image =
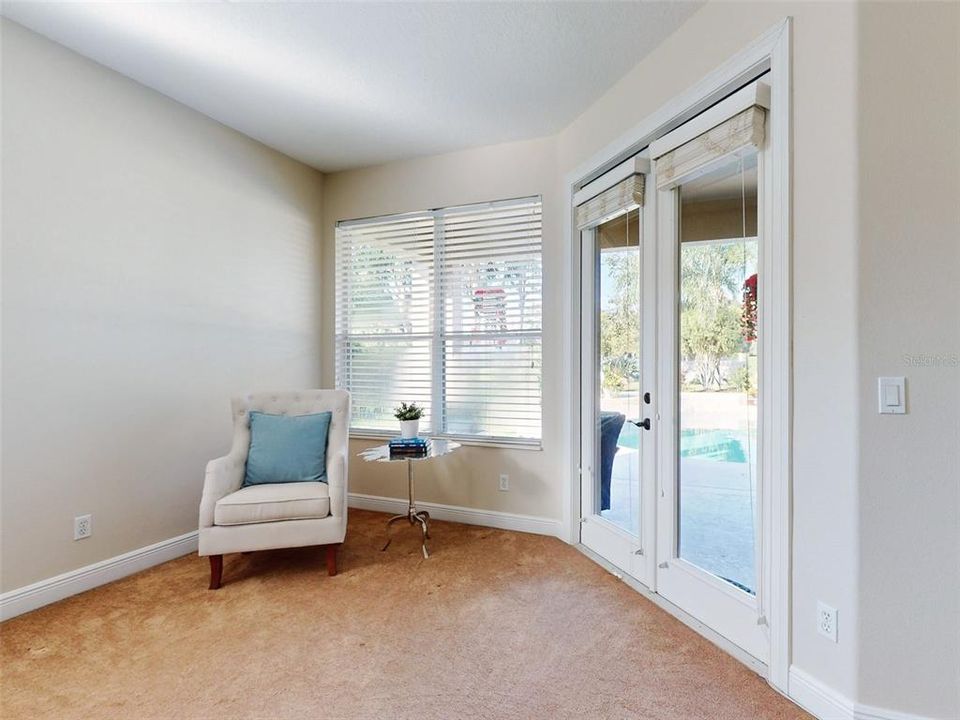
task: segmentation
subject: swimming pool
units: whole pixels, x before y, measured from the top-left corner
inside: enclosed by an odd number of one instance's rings
[[[686,429],[680,432],[680,457],[693,457],[723,462],[744,463],[748,462],[751,445],[755,446],[755,436],[751,439],[745,431],[717,429]],[[639,428],[630,423],[625,423],[618,439],[618,447],[635,449],[639,447]]]

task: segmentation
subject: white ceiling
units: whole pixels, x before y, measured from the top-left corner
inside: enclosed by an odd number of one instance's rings
[[[333,171],[466,147],[548,135],[563,128],[696,10],[700,3],[676,2],[375,3],[359,2],[307,3],[279,2],[215,3],[3,2],[5,16],[320,170]]]

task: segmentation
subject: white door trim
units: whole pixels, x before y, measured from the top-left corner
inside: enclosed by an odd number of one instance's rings
[[[769,199],[765,206],[772,211],[760,219],[764,235],[770,239],[761,269],[767,279],[763,291],[772,291],[770,297],[757,303],[771,311],[759,319],[761,331],[769,341],[763,363],[767,385],[762,412],[768,434],[761,449],[761,473],[772,480],[766,485],[762,530],[767,582],[764,591],[764,607],[770,635],[770,684],[787,693],[790,663],[792,486],[792,377],[792,270],[791,265],[792,219],[792,26],[788,17],[770,50],[771,111],[768,118],[767,156],[769,163],[765,170],[764,191]]]
[[[583,185],[648,145],[651,140],[674,129],[769,69],[771,89],[769,131],[770,166],[767,173],[772,212],[760,219],[771,246],[762,268],[776,294],[766,303],[770,311],[759,321],[771,344],[765,361],[777,371],[767,375],[769,390],[764,410],[771,433],[761,460],[763,471],[771,481],[764,499],[766,513],[762,531],[768,582],[764,608],[770,632],[770,656],[767,679],[774,686],[786,694],[790,662],[791,432],[792,417],[791,286],[790,250],[792,230],[791,183],[792,122],[791,21],[789,16],[765,33],[760,38],[565,176],[564,237],[568,238],[568,254],[562,275],[570,290],[565,337],[567,378],[580,378],[580,245],[574,217],[573,195]],[[579,383],[570,382],[568,402],[568,480],[563,507],[563,538],[574,544],[579,536],[580,478],[577,470],[580,450]]]

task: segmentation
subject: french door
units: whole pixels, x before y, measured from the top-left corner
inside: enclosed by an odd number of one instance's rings
[[[762,536],[760,530],[763,484],[759,475],[761,434],[758,398],[763,389],[759,369],[759,278],[758,197],[759,153],[753,147],[711,171],[658,194],[662,299],[660,332],[661,412],[671,420],[662,426],[657,439],[660,462],[657,519],[657,592],[762,662],[769,661],[769,638],[762,610],[761,572]]]
[[[756,84],[725,103],[738,103],[728,118],[704,123],[702,132],[680,127],[673,146],[652,144],[648,151],[657,161],[647,176],[647,191],[640,203],[592,225],[581,225],[581,543],[759,661],[769,663],[771,641],[764,610],[764,441],[762,408],[765,401],[764,336],[770,326],[764,321],[763,224],[760,217],[764,199],[763,88]]]
[[[642,583],[651,584],[655,570],[655,526],[648,518],[656,503],[653,481],[655,450],[652,429],[656,421],[654,408],[656,323],[654,214],[645,212],[643,205],[630,204],[614,216],[581,231],[582,350],[581,367],[581,543]]]

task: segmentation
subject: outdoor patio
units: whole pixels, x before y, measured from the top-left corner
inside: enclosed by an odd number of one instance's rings
[[[756,444],[754,436],[742,422],[743,412],[733,412],[737,405],[735,394],[704,394],[698,398],[702,411],[698,415],[699,429],[687,429],[681,434],[680,487],[680,557],[745,589],[755,589],[755,560],[754,555],[756,484],[755,468]],[[610,509],[600,513],[603,517],[635,534],[639,531],[639,432],[635,426],[625,423],[620,435],[612,472]],[[702,407],[709,397],[710,407]]]

